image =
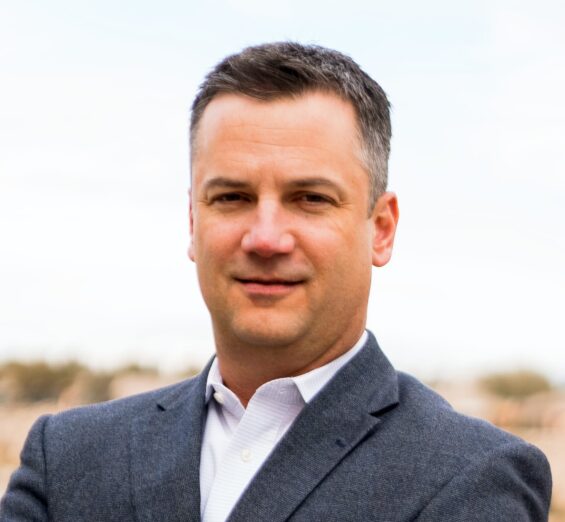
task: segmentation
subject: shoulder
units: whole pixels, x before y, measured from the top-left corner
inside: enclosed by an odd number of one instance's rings
[[[376,414],[379,420],[372,435],[358,449],[358,457],[353,464],[358,468],[372,470],[385,479],[378,487],[379,497],[393,499],[390,505],[390,513],[407,512],[407,519],[437,522],[441,520],[545,520],[551,493],[551,472],[546,458],[540,450],[516,436],[498,428],[487,421],[464,415],[454,410],[446,400],[415,378],[403,373],[395,373],[397,400]]]
[[[89,480],[97,476],[98,470],[111,470],[115,476],[126,474],[132,444],[144,431],[157,432],[162,429],[165,422],[177,419],[194,419],[198,423],[198,414],[194,412],[195,397],[201,393],[200,378],[196,377],[164,388],[125,398],[72,409],[38,419],[30,431],[22,453],[22,467],[36,468],[39,462],[44,469],[45,475],[55,478],[58,483],[70,484],[79,475],[90,476]]]
[[[409,424],[411,433],[417,434],[419,441],[435,445],[445,453],[453,452],[461,459],[477,453],[482,454],[495,447],[508,444],[527,445],[522,439],[499,428],[487,421],[459,413],[441,396],[417,379],[399,371],[398,376],[399,399],[398,410],[400,420]]]
[[[190,413],[190,405],[201,392],[198,377],[164,388],[126,398],[68,410],[54,415],[46,415],[38,419],[30,431],[21,453],[20,467],[12,475],[7,492],[0,507],[0,519],[37,520],[47,520],[47,511],[51,513],[53,519],[64,518],[69,509],[79,509],[95,490],[98,501],[97,508],[114,509],[116,519],[126,519],[129,491],[130,458],[132,437],[136,435],[136,425],[158,429],[162,424],[161,414],[169,409],[175,418],[179,417],[177,410]],[[83,519],[75,511],[76,519]]]
[[[65,435],[72,434],[72,440],[87,441],[99,438],[115,437],[127,431],[134,420],[145,416],[154,412],[180,403],[192,393],[197,392],[198,377],[190,379],[148,392],[105,402],[74,408],[52,415],[45,416],[39,419],[36,424],[49,436],[49,441],[65,440]]]
[[[388,360],[378,345],[371,333],[366,346],[348,365],[337,379],[342,384],[331,392],[333,400],[338,395],[341,399],[345,393],[352,396],[349,407],[357,408],[356,403],[367,404],[370,414],[378,418],[378,424],[373,441],[378,441],[379,455],[385,453],[390,461],[415,470],[430,467],[443,471],[444,478],[469,463],[485,457],[491,451],[504,448],[517,448],[521,453],[541,455],[541,452],[518,437],[500,429],[488,422],[459,413],[441,396],[413,376],[397,371]]]
[[[404,423],[404,427],[396,431],[399,440],[405,439],[405,448],[411,448],[412,458],[418,460],[427,473],[419,479],[435,483],[421,516],[421,520],[440,520],[442,515],[450,511],[457,520],[475,519],[488,520],[496,517],[496,513],[510,513],[519,519],[541,520],[547,511],[551,493],[551,471],[546,457],[538,448],[484,420],[464,415],[456,411],[439,395],[411,376],[400,373],[398,377],[399,389],[398,419]],[[471,497],[482,498],[482,502],[472,501]]]

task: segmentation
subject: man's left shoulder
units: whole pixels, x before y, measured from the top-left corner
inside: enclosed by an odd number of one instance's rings
[[[397,455],[407,462],[416,483],[433,485],[419,520],[444,520],[446,513],[451,513],[453,520],[491,520],[497,513],[510,514],[524,520],[545,520],[551,496],[551,473],[548,461],[542,451],[513,434],[507,432],[484,420],[464,415],[454,410],[445,399],[416,379],[403,373],[398,373],[399,399],[395,414],[391,414],[387,428],[396,441],[396,448],[401,448]]]
[[[476,454],[483,454],[495,448],[506,445],[529,448],[537,452],[537,449],[520,438],[495,426],[486,420],[466,415],[457,411],[440,395],[417,379],[405,373],[398,372],[399,398],[398,410],[401,418],[410,418],[411,431],[418,434],[418,439],[422,442],[426,442],[439,448],[444,452],[453,452],[462,458],[468,458]]]
[[[404,431],[407,441],[407,447],[415,447],[416,441],[421,455],[434,461],[434,468],[440,475],[442,468],[448,475],[453,473],[454,483],[463,478],[483,475],[496,482],[504,476],[508,479],[513,476],[518,480],[519,475],[525,476],[537,483],[546,485],[545,490],[551,491],[551,471],[546,457],[540,449],[519,437],[496,426],[486,420],[466,415],[457,411],[439,394],[412,376],[399,372],[398,376],[399,390],[399,399],[397,421],[402,422],[408,420],[409,429]]]

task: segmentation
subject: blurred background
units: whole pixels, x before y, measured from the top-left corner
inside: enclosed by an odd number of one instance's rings
[[[565,438],[565,336],[563,326],[565,286],[565,103],[565,7],[558,1],[475,0],[385,1],[212,0],[208,2],[167,1],[158,5],[148,1],[0,1],[0,471],[1,493],[30,423],[42,412],[131,393],[193,374],[214,353],[209,318],[198,291],[194,267],[187,259],[188,121],[190,104],[199,83],[211,66],[227,54],[259,42],[291,39],[333,47],[352,56],[386,91],[392,103],[393,135],[389,188],[399,195],[401,218],[394,258],[386,268],[375,270],[368,323],[392,362],[441,390],[457,407],[511,429],[540,445],[549,455],[556,478],[554,518],[565,505],[565,455],[558,441]]]

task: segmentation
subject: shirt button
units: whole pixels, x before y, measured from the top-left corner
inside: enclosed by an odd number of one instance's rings
[[[223,394],[219,392],[215,392],[213,395],[214,399],[221,405],[222,405],[225,403],[225,399]]]
[[[252,454],[250,450],[249,449],[245,449],[243,450],[242,450],[240,455],[243,462],[250,462],[252,458]]]

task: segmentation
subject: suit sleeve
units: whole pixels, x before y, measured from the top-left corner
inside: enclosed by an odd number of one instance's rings
[[[48,520],[46,488],[46,471],[44,449],[43,444],[44,432],[49,416],[43,416],[36,421],[29,433],[20,456],[20,466],[12,475],[5,495],[0,503],[0,522],[39,522]]]
[[[511,442],[490,451],[461,469],[438,493],[425,507],[416,518],[416,522],[463,521],[499,522],[503,520],[526,522],[544,522],[548,520],[548,515],[552,485],[549,464],[543,453],[533,446],[522,442]]]

